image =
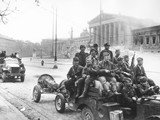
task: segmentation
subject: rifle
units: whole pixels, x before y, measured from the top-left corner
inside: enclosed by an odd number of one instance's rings
[[[135,62],[135,51],[134,54],[132,58],[131,65],[130,67],[133,72],[133,70],[135,65],[134,60]]]

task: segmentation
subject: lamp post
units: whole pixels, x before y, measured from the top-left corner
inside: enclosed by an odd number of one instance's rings
[[[102,35],[102,17],[101,19],[102,15],[101,16],[102,12],[102,8],[101,3],[103,1],[100,0],[100,22],[99,20],[100,24],[99,35],[99,51],[101,51],[101,47]]]
[[[55,50],[54,63],[53,69],[57,69],[58,68],[57,63],[57,8],[56,10],[56,15],[55,28]]]
[[[53,10],[53,21],[52,34],[52,49],[51,56],[53,59],[54,55],[54,51],[53,53],[54,49],[54,7]]]

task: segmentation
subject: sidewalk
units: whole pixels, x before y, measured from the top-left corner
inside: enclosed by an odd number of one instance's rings
[[[1,96],[0,97],[0,120],[28,120],[21,112],[7,101]]]

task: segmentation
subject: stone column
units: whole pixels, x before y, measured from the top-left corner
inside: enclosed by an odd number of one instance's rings
[[[118,44],[116,42],[116,23],[113,23],[113,45],[114,45]]]
[[[118,22],[118,43],[120,46],[122,41],[121,40],[121,24],[122,23]]]
[[[109,38],[108,43],[111,44],[111,24],[109,24]]]
[[[108,39],[105,41],[109,43],[109,24],[107,24],[106,27],[107,31],[106,38]]]
[[[104,43],[102,45],[105,43],[106,43],[106,37],[107,39],[106,33],[107,35],[106,31],[107,33],[106,25],[104,25]]]
[[[91,34],[91,30],[92,28],[90,26],[89,31],[89,42],[93,43],[91,42],[93,42],[92,39]]]
[[[96,31],[94,26],[93,28],[93,39],[92,43],[96,42],[95,41],[95,33]]]
[[[95,43],[97,43],[98,45],[99,41],[98,43],[99,39],[99,26],[97,26],[96,29],[96,39]]]

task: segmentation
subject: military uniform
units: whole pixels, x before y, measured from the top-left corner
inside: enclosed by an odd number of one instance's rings
[[[141,78],[143,77],[147,78],[147,80],[150,86],[155,86],[155,85],[154,81],[148,78],[147,77],[145,70],[143,66],[136,65],[134,69],[134,78],[136,82],[136,83],[140,83]]]
[[[142,78],[144,79],[141,79],[140,84],[137,85],[138,91],[138,95],[139,97],[146,96],[154,95],[155,93],[153,89],[150,89],[150,86],[146,78]]]
[[[65,82],[66,89],[70,91],[72,95],[74,92],[72,89],[72,87],[75,91],[76,90],[75,85],[76,80],[80,79],[82,77],[82,73],[83,67],[79,65],[77,66],[79,67],[72,66],[69,71],[67,75],[68,80]]]
[[[105,49],[100,52],[99,60],[101,61],[105,58],[103,57],[107,55],[105,54],[109,54],[110,58],[110,61],[113,61],[113,55],[112,51],[111,51],[108,49],[109,50]],[[107,43],[105,43],[104,46],[106,47],[107,46],[111,46]]]
[[[137,98],[136,92],[134,87],[131,85],[124,85],[124,86],[121,92],[122,94],[122,98],[121,103],[123,107],[128,107],[132,109],[132,114],[134,114],[135,116],[136,112],[136,103],[135,99],[132,98]]]
[[[80,58],[79,59],[79,65],[83,66],[83,68],[86,64],[86,58],[88,57],[88,53],[82,52],[78,52],[80,53],[76,53],[75,56],[76,57]]]
[[[98,58],[95,56],[91,56],[91,55],[86,58],[89,60],[91,60],[91,64],[89,65],[87,64],[84,68],[82,74],[82,75],[84,79],[81,79],[81,81],[79,81],[79,84],[85,83],[84,84],[84,89],[82,95],[79,97],[84,97],[86,94],[88,90],[90,83],[96,79],[98,74],[97,73],[98,67],[99,61],[98,63]],[[81,85],[79,85],[79,90],[80,89],[82,89]]]
[[[117,92],[116,86],[116,82],[117,82],[113,75],[109,72],[107,75],[107,73],[103,74],[99,74],[100,77],[98,79],[101,83],[102,84],[105,91],[107,92],[111,90],[113,92]],[[109,70],[110,71],[114,69],[114,67],[113,63],[109,62],[111,61],[106,61],[104,60],[100,62],[99,65],[99,72],[105,70]]]

